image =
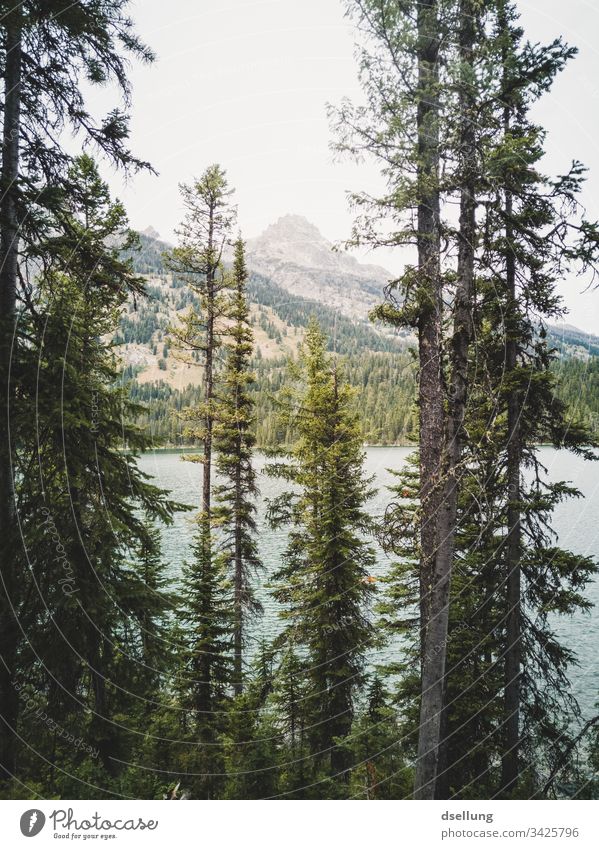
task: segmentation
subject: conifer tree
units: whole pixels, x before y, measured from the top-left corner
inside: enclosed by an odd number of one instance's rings
[[[226,330],[223,320],[228,316],[231,282],[222,265],[223,251],[228,243],[237,212],[229,200],[233,190],[229,188],[225,171],[216,164],[208,167],[201,177],[191,185],[181,185],[181,192],[186,212],[184,220],[178,232],[179,244],[167,257],[168,266],[172,273],[183,278],[196,298],[179,325],[171,329],[172,339],[181,356],[200,355],[203,361],[203,400],[198,409],[187,411],[187,418],[190,423],[188,434],[202,443],[202,514],[208,528],[204,536],[207,542],[210,536],[212,481],[212,449],[214,418],[215,372],[215,356]]]
[[[334,115],[338,138],[336,149],[356,156],[366,154],[380,161],[388,192],[376,199],[362,192],[351,197],[361,215],[353,228],[353,244],[414,246],[417,259],[388,287],[386,301],[373,315],[396,326],[413,328],[418,335],[418,377],[420,516],[421,715],[414,790],[416,798],[434,798],[442,753],[442,717],[448,618],[463,421],[468,389],[468,342],[471,331],[470,310],[473,295],[476,191],[476,127],[480,119],[473,107],[478,84],[474,63],[474,43],[481,5],[467,0],[430,0],[398,4],[385,0],[349,0],[347,9],[358,25],[361,82],[367,97],[366,106],[354,107],[346,101]],[[444,219],[446,202],[457,194],[460,207],[460,225],[457,237]],[[453,325],[449,370],[446,374],[444,326],[449,320]],[[452,249],[455,237],[457,242],[457,268],[453,268]],[[445,310],[444,301],[451,302],[451,310]]]
[[[72,129],[84,143],[92,141],[114,164],[126,170],[148,166],[133,156],[126,144],[128,132],[126,111],[130,96],[127,68],[127,55],[151,62],[153,53],[137,38],[123,0],[105,2],[30,2],[3,5],[1,12],[0,62],[4,95],[1,106],[3,147],[0,181],[2,187],[0,215],[0,416],[4,423],[0,445],[0,537],[3,541],[2,562],[3,589],[0,599],[0,700],[4,706],[0,738],[0,769],[4,778],[13,774],[15,765],[15,729],[18,717],[18,696],[14,689],[19,637],[19,629],[12,612],[19,607],[18,538],[13,536],[16,530],[15,498],[13,478],[20,434],[9,420],[9,410],[15,411],[20,400],[11,381],[11,360],[22,341],[14,325],[20,310],[30,307],[31,283],[26,272],[25,258],[37,256],[50,220],[63,201],[71,157],[59,137],[64,128]],[[96,121],[87,109],[83,82],[95,84],[116,82],[124,108],[113,109],[103,120]]]
[[[252,451],[255,443],[254,428],[254,402],[251,392],[254,377],[249,368],[253,350],[253,334],[249,321],[249,310],[246,293],[247,274],[243,242],[240,237],[235,244],[235,256],[232,274],[234,286],[229,316],[232,323],[229,329],[229,340],[226,344],[226,361],[217,396],[215,431],[215,448],[217,452],[217,470],[223,482],[214,490],[217,504],[214,511],[220,530],[220,552],[232,577],[234,592],[233,608],[234,620],[234,687],[237,695],[242,694],[244,669],[243,656],[247,620],[262,609],[252,587],[252,577],[261,567],[256,538],[256,501],[258,493],[252,461]]]
[[[588,455],[589,435],[568,417],[555,395],[551,366],[552,358],[542,321],[561,314],[554,284],[567,272],[595,265],[596,227],[582,218],[575,202],[583,170],[577,162],[567,175],[551,182],[536,169],[543,150],[543,132],[526,117],[531,103],[547,90],[572,51],[558,41],[547,48],[519,44],[522,34],[516,26],[513,7],[486,5],[486,27],[476,35],[481,61],[477,75],[484,84],[475,101],[481,135],[474,138],[480,169],[475,183],[478,202],[485,210],[474,231],[460,223],[460,241],[466,232],[478,271],[470,320],[477,323],[467,356],[469,373],[465,378],[472,401],[462,409],[465,423],[457,500],[455,585],[450,597],[445,696],[436,794],[529,792],[539,777],[518,769],[521,746],[537,746],[534,763],[551,761],[560,750],[572,701],[555,698],[556,692],[566,692],[567,653],[550,632],[544,606],[559,611],[587,605],[580,592],[593,571],[592,562],[555,551],[555,567],[562,572],[562,586],[552,576],[550,517],[555,504],[575,491],[563,484],[545,484],[539,465],[536,444],[547,439]],[[410,516],[405,505],[397,504],[387,524],[392,548],[404,556],[411,543]],[[393,598],[409,600],[410,565],[404,561],[393,578]],[[448,356],[450,385],[456,370],[455,331]],[[449,424],[456,408],[453,389],[448,398]],[[403,690],[412,699],[414,682],[406,675]],[[552,599],[537,589],[547,580],[552,588]],[[542,754],[542,726],[551,742]],[[525,470],[534,470],[533,484],[525,484]],[[503,79],[492,72],[497,65],[506,68]],[[543,579],[532,577],[543,562]],[[464,173],[455,172],[464,193]],[[503,777],[501,781],[496,766],[503,759]],[[504,692],[503,708],[495,695]],[[397,628],[402,619],[390,616]]]
[[[22,474],[19,501],[27,567],[26,595],[18,613],[28,639],[21,653],[22,675],[37,675],[37,703],[85,733],[107,775],[115,775],[128,742],[125,728],[113,717],[137,711],[139,701],[154,697],[138,666],[144,662],[144,628],[151,631],[164,614],[169,602],[155,591],[161,582],[159,562],[154,561],[151,582],[138,570],[137,559],[140,550],[156,552],[155,520],[169,522],[177,505],[139,471],[135,460],[149,441],[131,422],[138,411],[118,384],[118,372],[108,339],[116,327],[118,310],[131,290],[139,290],[140,281],[109,243],[128,241],[125,215],[120,203],[112,202],[92,160],[84,154],[72,166],[68,177],[79,190],[67,198],[56,229],[44,247],[49,269],[40,277],[30,313],[22,322],[27,342],[15,364],[22,379],[22,391],[32,400],[36,414],[36,429],[23,426],[18,458]]]
[[[273,465],[270,470],[296,486],[298,493],[288,492],[273,501],[268,511],[275,528],[287,524],[291,529],[283,566],[276,574],[274,596],[282,605],[285,630],[280,642],[295,645],[307,655],[309,690],[305,701],[309,741],[316,765],[323,768],[327,775],[338,776],[340,793],[347,779],[348,759],[342,742],[350,735],[356,695],[362,684],[366,651],[371,641],[372,630],[367,613],[370,590],[367,573],[374,562],[373,550],[364,538],[371,525],[364,506],[372,492],[362,472],[363,450],[357,417],[351,410],[351,390],[340,378],[337,365],[326,353],[324,336],[314,321],[309,326],[296,375],[298,384],[281,397],[282,419],[292,426],[296,439],[285,462]]]
[[[179,667],[176,684],[179,710],[183,712],[183,739],[194,744],[186,763],[190,773],[188,780],[193,798],[217,798],[224,785],[224,757],[221,736],[226,729],[226,714],[231,697],[233,675],[231,647],[233,626],[231,586],[223,559],[216,557],[206,558],[206,525],[200,515],[196,536],[192,550],[192,559],[185,564],[181,593],[182,602],[179,617],[183,627],[178,652]]]
[[[504,657],[507,738],[504,761],[506,785],[511,787],[517,772],[519,671],[521,667],[520,560],[519,479],[525,459],[518,429],[526,390],[519,380],[531,375],[522,365],[531,355],[537,372],[545,372],[548,352],[534,354],[535,316],[556,316],[554,283],[568,268],[592,266],[597,237],[595,225],[580,219],[575,206],[583,170],[577,162],[564,177],[548,182],[533,169],[542,152],[542,133],[526,118],[530,104],[546,90],[572,52],[558,41],[546,48],[516,46],[521,35],[515,26],[513,6],[503,3],[438,2],[398,5],[380,0],[357,0],[347,5],[361,27],[361,72],[368,106],[356,108],[344,103],[338,113],[339,149],[355,153],[367,152],[379,158],[390,190],[383,197],[354,196],[358,210],[366,212],[356,223],[353,241],[395,245],[416,244],[419,263],[391,285],[386,302],[375,315],[396,325],[414,324],[421,338],[435,302],[426,288],[426,257],[439,242],[439,227],[443,231],[445,251],[436,253],[437,297],[445,301],[446,319],[426,357],[425,371],[422,344],[419,352],[420,504],[417,518],[420,530],[420,607],[422,691],[415,793],[419,797],[446,796],[447,755],[443,742],[448,719],[443,691],[451,672],[446,663],[450,615],[450,578],[455,567],[460,491],[468,485],[465,458],[469,453],[464,426],[472,373],[468,362],[482,354],[471,346],[477,282],[474,271],[482,268],[506,294],[502,302],[502,326],[504,333],[511,436],[508,442],[511,492],[506,550],[510,552],[509,586],[511,597],[506,620],[511,636]],[[455,198],[461,207],[458,227],[440,217]],[[434,41],[435,67],[431,72],[424,52]],[[426,225],[436,210],[439,224],[434,238]],[[443,402],[431,407],[433,386]],[[422,75],[429,70],[429,88],[427,94]],[[477,219],[476,205],[488,214]],[[400,508],[397,528],[405,526]],[[435,361],[437,382],[429,370]],[[452,324],[451,337],[444,328]]]
[[[532,433],[541,421],[554,443],[582,451],[590,438],[573,422],[568,423],[563,406],[556,400],[550,371],[552,358],[543,324],[563,314],[555,289],[557,282],[570,273],[597,267],[597,226],[583,218],[578,199],[585,169],[576,161],[565,175],[551,180],[540,173],[538,166],[544,152],[544,130],[529,119],[531,105],[550,89],[555,78],[575,52],[560,39],[544,48],[524,43],[514,4],[500,0],[494,9],[495,43],[493,48],[503,68],[498,99],[501,109],[497,117],[498,132],[494,151],[489,158],[492,184],[485,229],[486,237],[484,263],[491,273],[502,316],[504,375],[499,389],[499,406],[507,416],[506,473],[509,494],[506,511],[506,646],[504,654],[505,703],[504,708],[505,734],[502,777],[503,793],[513,792],[520,774],[519,753],[522,742],[524,664],[526,635],[524,607],[528,598],[523,568],[528,559],[526,534],[531,522],[522,470],[537,462]],[[542,548],[545,537],[539,504],[539,522],[532,536]],[[536,423],[527,419],[529,415],[536,416]]]
[[[230,645],[233,630],[231,588],[227,575],[226,558],[219,556],[215,549],[214,531],[212,467],[214,428],[217,415],[216,355],[226,333],[231,304],[231,280],[223,265],[223,251],[228,243],[237,212],[229,200],[232,193],[222,168],[216,164],[207,168],[203,175],[191,185],[180,186],[186,214],[178,233],[180,243],[167,257],[168,268],[189,285],[194,299],[180,324],[170,330],[176,353],[188,361],[199,355],[203,362],[203,394],[201,404],[185,411],[187,435],[200,441],[203,451],[202,456],[188,455],[185,459],[202,463],[202,482],[201,505],[191,561],[185,566],[184,599],[181,615],[186,627],[180,654],[181,672],[180,690],[184,709],[191,710],[191,727],[198,740],[197,762],[201,774],[192,787],[195,796],[214,798],[223,782],[215,774],[222,772],[223,754],[218,737],[224,728],[224,706],[232,680]]]

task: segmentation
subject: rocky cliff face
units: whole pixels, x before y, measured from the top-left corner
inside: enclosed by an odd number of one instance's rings
[[[390,273],[377,266],[364,264],[345,252],[337,249],[321,234],[318,228],[299,215],[285,215],[266,229],[261,236],[247,241],[247,259],[249,267],[275,281],[279,287],[297,296],[323,303],[351,317],[364,319],[372,307],[381,301],[383,288],[391,277]]]

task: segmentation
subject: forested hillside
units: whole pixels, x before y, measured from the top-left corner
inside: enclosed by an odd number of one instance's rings
[[[381,326],[347,316],[341,308],[333,309],[327,301],[327,290],[333,299],[345,280],[343,272],[331,283],[331,269],[324,273],[302,268],[301,257],[305,247],[303,218],[295,247],[294,274],[318,278],[321,299],[302,297],[280,287],[276,281],[276,270],[281,264],[273,258],[273,277],[250,270],[248,293],[251,307],[250,320],[257,342],[252,364],[257,380],[252,390],[257,410],[257,443],[265,448],[290,438],[276,426],[277,411],[274,399],[283,382],[288,361],[296,355],[311,317],[316,318],[326,335],[328,348],[344,358],[349,383],[356,389],[355,404],[360,411],[363,439],[369,444],[391,445],[411,443],[416,437],[415,337],[406,331],[390,333]],[[138,421],[149,428],[156,445],[184,445],[188,443],[181,411],[201,397],[201,369],[179,362],[169,349],[168,323],[193,302],[193,295],[164,268],[164,253],[169,246],[154,236],[140,232],[138,249],[126,251],[136,272],[148,276],[147,300],[130,300],[127,313],[123,315],[115,341],[122,347],[126,366],[124,377],[132,380],[132,397],[146,406]],[[556,354],[553,369],[557,382],[557,395],[568,405],[572,416],[599,432],[599,382],[597,378],[599,339],[569,326],[549,328],[549,342]],[[270,261],[263,247],[259,263],[264,270]],[[360,265],[353,259],[351,280],[355,280]],[[294,230],[288,223],[285,230],[288,239]],[[379,282],[385,273],[377,268]],[[364,277],[371,267],[365,266]]]

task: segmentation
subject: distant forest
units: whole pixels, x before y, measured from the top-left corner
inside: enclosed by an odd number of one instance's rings
[[[368,351],[347,356],[345,370],[349,384],[356,389],[355,408],[360,410],[361,430],[364,442],[370,445],[409,445],[417,441],[416,366],[412,353],[375,353]],[[124,371],[124,379],[131,379],[131,398],[144,405],[136,420],[143,428],[147,427],[156,447],[188,446],[190,441],[184,432],[185,426],[181,411],[195,404],[201,396],[201,386],[190,386],[181,392],[164,382],[141,384],[135,381],[133,368]],[[566,356],[555,360],[551,368],[556,376],[556,395],[566,405],[573,420],[583,422],[595,436],[599,435],[599,359],[581,360]],[[256,434],[258,448],[268,448],[290,443],[290,434],[278,426],[276,396],[285,378],[287,358],[266,361],[255,358],[251,366],[257,378],[252,390],[257,412]]]
[[[355,402],[365,443],[373,445],[409,445],[417,441],[417,411],[416,407],[417,363],[416,340],[409,335],[385,335],[366,323],[353,321],[322,303],[307,301],[279,288],[276,282],[250,271],[247,290],[249,299],[261,307],[271,307],[286,325],[305,329],[313,316],[326,334],[328,350],[341,356],[348,383],[356,389]],[[549,330],[548,340],[555,353],[551,367],[556,379],[556,396],[566,405],[573,420],[583,423],[594,434],[599,434],[599,339],[568,329],[559,333]],[[128,366],[123,373],[123,378],[131,381],[131,397],[145,406],[136,421],[149,429],[156,446],[180,446],[189,444],[181,411],[197,403],[202,394],[202,386],[189,386],[183,390],[176,390],[166,382],[136,383],[138,368]],[[267,448],[290,442],[291,434],[282,431],[277,422],[276,396],[284,381],[289,357],[262,358],[259,353],[252,358],[251,366],[256,378],[251,390],[256,407],[256,437],[258,447]],[[161,295],[159,287],[148,285],[149,301],[136,305],[136,311],[123,314],[115,339],[116,344],[135,343],[150,345],[158,329],[167,340],[168,321],[157,314]],[[140,233],[137,249],[123,252],[138,273],[154,277],[165,274],[164,257],[169,245]],[[172,285],[179,293],[177,309],[189,307],[197,299],[183,282],[174,278]],[[271,340],[281,342],[281,331],[261,312],[261,319],[251,318],[252,326],[258,321]],[[162,343],[165,369],[169,348]]]

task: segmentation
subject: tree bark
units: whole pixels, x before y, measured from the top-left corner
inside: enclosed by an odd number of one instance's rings
[[[14,467],[14,451],[11,440],[10,415],[10,379],[12,346],[16,315],[16,297],[19,243],[19,226],[16,194],[18,190],[22,58],[21,35],[22,28],[20,8],[18,4],[4,19],[6,54],[6,65],[4,71],[4,115],[0,215],[0,400],[2,420],[0,450],[0,538],[3,548],[1,565],[0,648],[0,779],[7,780],[16,772],[16,728],[18,717],[19,701],[15,683],[18,642],[18,625],[15,614],[17,603],[15,595],[17,585],[16,566]]]
[[[421,506],[420,543],[420,594],[422,687],[418,747],[414,789],[415,799],[433,798],[437,765],[441,705],[434,679],[438,659],[434,652],[435,638],[432,628],[431,612],[435,579],[435,564],[437,545],[437,525],[441,491],[440,487],[444,408],[441,348],[442,290],[440,266],[439,122],[438,87],[439,29],[437,0],[426,0],[418,4],[418,104],[417,108],[419,201],[418,212],[418,262],[421,291],[420,317],[418,330],[419,350],[420,502]]]
[[[434,645],[444,647],[437,654],[437,661],[432,686],[442,691],[436,698],[442,705],[442,717],[440,733],[440,766],[435,791],[435,798],[445,798],[448,792],[446,747],[443,740],[447,725],[445,704],[446,676],[446,657],[449,632],[449,615],[450,591],[457,524],[460,469],[464,437],[463,430],[468,395],[469,373],[469,349],[472,336],[472,303],[473,299],[476,233],[476,96],[471,77],[466,69],[471,65],[476,33],[475,27],[476,9],[472,0],[462,0],[460,7],[459,50],[462,69],[459,92],[460,208],[457,280],[453,309],[453,331],[450,350],[450,364],[451,372],[443,470],[445,488],[442,508],[439,515],[439,538],[432,606]]]
[[[505,192],[506,244],[506,376],[510,383],[507,400],[507,472],[508,494],[506,557],[506,647],[504,669],[504,712],[505,744],[502,762],[502,792],[509,795],[517,783],[519,768],[520,720],[521,632],[521,569],[520,565],[521,547],[520,482],[521,458],[520,417],[520,400],[518,390],[513,384],[518,357],[518,311],[516,285],[516,260],[512,247],[514,239],[513,217],[513,196],[508,187]],[[503,120],[505,137],[510,133],[511,115],[510,102],[506,99]],[[507,96],[509,89],[507,43],[504,52],[504,88]],[[506,36],[508,27],[505,6],[500,12],[500,29]]]
[[[207,273],[207,305],[206,346],[204,373],[206,413],[205,418],[205,429],[203,443],[204,456],[202,488],[202,509],[208,522],[210,521],[211,507],[211,476],[212,454],[213,419],[212,405],[214,382],[213,368],[214,348],[214,329],[215,268],[209,267]],[[210,234],[209,252],[212,248],[212,234]]]
[[[234,691],[236,695],[241,695],[243,691],[243,672],[242,663],[243,641],[243,565],[241,513],[241,472],[238,461],[235,484],[236,497],[235,502],[235,524],[234,577]],[[239,459],[241,451],[240,439],[237,446],[237,455]]]

